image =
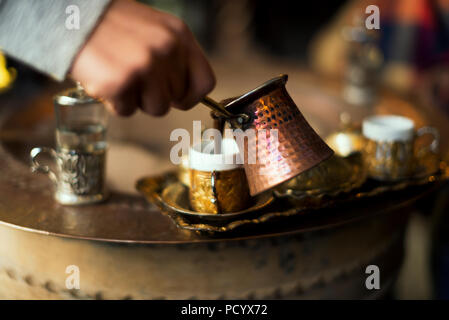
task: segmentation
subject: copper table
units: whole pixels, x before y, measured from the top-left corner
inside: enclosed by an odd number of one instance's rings
[[[53,146],[53,121],[51,95],[60,90],[60,86],[50,86],[36,95],[21,97],[13,92],[1,98],[0,135],[0,298],[53,299],[157,299],[300,298],[374,298],[383,296],[394,282],[402,261],[404,232],[413,201],[432,191],[432,187],[421,187],[352,203],[348,205],[322,210],[289,221],[281,220],[218,237],[210,237],[178,229],[171,221],[138,195],[114,190],[109,200],[102,204],[79,207],[65,207],[57,204],[52,197],[52,186],[47,177],[29,173],[28,152],[34,146]],[[312,110],[330,108],[341,103],[331,89],[327,92],[295,87],[293,97]],[[365,268],[371,264],[378,265],[381,271],[381,290],[368,291],[365,286]],[[81,290],[66,289],[66,268],[72,265],[79,267]],[[336,129],[336,122],[322,126]],[[112,122],[110,131],[114,131],[116,123]],[[323,101],[333,102],[326,106]]]

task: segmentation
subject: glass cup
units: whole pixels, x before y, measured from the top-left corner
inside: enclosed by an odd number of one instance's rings
[[[106,140],[107,118],[107,113],[102,103],[86,95],[83,88],[79,87],[64,92],[56,96],[54,101],[56,122],[56,148],[38,147],[32,149],[30,154],[31,158],[31,167],[33,172],[39,172],[47,174],[54,183],[55,187],[55,199],[60,203],[66,205],[76,205],[92,203],[103,201],[107,196],[105,184],[105,169],[107,144]],[[36,158],[43,153],[47,153],[54,159],[56,168],[54,172],[47,165],[41,165]]]
[[[421,158],[430,153],[437,154],[439,145],[439,134],[436,128],[430,127],[423,127],[416,130],[413,121],[407,117],[392,115],[380,115],[368,117],[364,120],[362,126],[363,135],[366,141],[364,149],[365,161],[367,165],[369,176],[374,179],[386,181],[393,181],[412,177],[415,173]],[[416,143],[417,138],[429,134],[434,137],[431,143],[421,148],[417,148]]]

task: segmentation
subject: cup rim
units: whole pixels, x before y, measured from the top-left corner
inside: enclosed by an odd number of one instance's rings
[[[239,160],[239,151],[237,143],[234,139],[227,138],[222,140],[222,150],[226,151],[219,154],[216,154],[204,152],[213,148],[214,141],[210,140],[205,140],[193,146],[189,149],[189,160],[188,165],[190,169],[207,172],[216,171],[223,171],[237,169],[243,166]]]
[[[234,114],[239,113],[242,107],[247,105],[276,89],[285,85],[288,79],[288,74],[282,74],[278,76],[267,81],[261,85],[234,99],[233,99],[226,104],[225,107],[227,110]]]
[[[376,116],[371,116],[364,119],[362,125],[362,133],[366,138],[377,141],[409,141],[413,139],[415,130],[415,125],[413,120],[407,117],[396,115],[374,115]]]

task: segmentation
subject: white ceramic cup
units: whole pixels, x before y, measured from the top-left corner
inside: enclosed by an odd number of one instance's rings
[[[409,141],[414,139],[415,131],[415,127],[414,122],[410,119],[402,116],[392,115],[379,115],[366,118],[363,122],[362,129],[363,135],[367,138],[376,141]]]
[[[215,145],[214,141],[204,141],[190,148],[189,153],[189,167],[192,169],[202,171],[224,171],[244,167],[239,160],[239,151],[237,143],[234,139],[223,139],[220,152],[215,154]]]
[[[395,180],[407,178],[413,176],[416,172],[420,158],[429,153],[438,153],[439,139],[438,131],[432,127],[423,127],[416,130],[413,120],[406,117],[395,115],[377,115],[366,118],[363,122],[362,127],[362,133],[366,140],[364,150],[365,158],[368,169],[369,175],[373,178],[381,180]],[[424,135],[429,134],[433,136],[433,141],[428,145],[417,150],[415,144],[416,138]]]

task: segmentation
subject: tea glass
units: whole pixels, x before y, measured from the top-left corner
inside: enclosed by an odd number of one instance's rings
[[[102,103],[86,95],[81,88],[76,88],[67,91],[55,97],[54,105],[55,109],[56,125],[55,135],[56,141],[56,148],[40,147],[33,148],[30,153],[32,172],[46,173],[55,185],[55,199],[60,203],[66,205],[76,205],[92,203],[102,201],[107,198],[107,191],[105,185],[105,174],[107,143],[106,139],[107,113]],[[51,170],[49,166],[40,164],[37,159],[39,155],[45,153],[50,155],[55,163],[55,172]]]

